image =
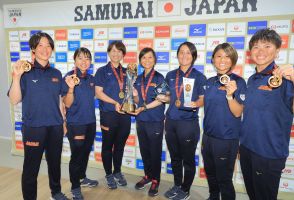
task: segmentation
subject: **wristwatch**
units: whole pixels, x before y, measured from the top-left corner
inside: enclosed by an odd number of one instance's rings
[[[233,100],[233,96],[231,95],[226,95],[226,99],[229,100]]]

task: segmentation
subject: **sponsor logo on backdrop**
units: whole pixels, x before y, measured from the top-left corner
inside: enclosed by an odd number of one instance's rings
[[[67,51],[68,49],[68,42],[66,41],[56,41],[55,43],[55,47],[56,49],[54,50],[59,51]]]
[[[247,79],[256,72],[255,70],[255,66],[253,65],[245,65],[244,68],[244,73],[243,78],[246,79]]]
[[[285,50],[281,50],[280,52],[279,50],[279,53],[276,59],[275,60],[276,63],[279,64],[287,64],[287,52],[289,51]]]
[[[9,44],[10,48],[9,48],[11,52],[13,52],[16,51],[14,52],[20,51],[20,43],[18,42],[10,42]]]
[[[75,64],[71,64],[74,63],[74,58],[73,60],[74,55],[74,51],[68,51],[67,53],[68,63],[71,63],[67,66],[70,66],[68,68],[69,70],[73,69],[74,65]]]
[[[19,52],[10,52],[10,56],[11,62],[15,62],[20,59],[20,55]]]
[[[198,51],[197,54],[197,58],[195,62],[195,64],[204,64],[205,62],[205,52],[203,51]]]
[[[55,30],[55,39],[58,40],[67,40],[67,30]]]
[[[81,47],[84,47],[90,50],[91,51],[93,51],[94,46],[93,41],[94,40],[82,40],[81,43]]]
[[[281,37],[282,42],[281,47],[283,49],[284,49],[288,48],[289,36],[290,35],[280,35]]]
[[[158,64],[163,63],[169,63],[169,52],[156,52],[157,62]]]
[[[155,37],[170,37],[170,26],[156,26],[155,29]]]
[[[171,163],[167,163],[166,169],[166,173],[169,174],[173,174],[172,170]]]
[[[153,38],[154,36],[154,27],[139,27],[139,31],[138,32],[139,38]]]
[[[70,51],[74,51],[80,47],[80,41],[68,41],[68,50]]]
[[[242,50],[237,50],[238,56],[237,64],[241,64],[240,65],[244,63],[244,53],[246,53]]]
[[[106,28],[98,28],[94,30],[94,38],[97,39],[107,39],[108,31],[108,29]]]
[[[282,177],[285,178],[294,178],[294,167],[286,166],[282,171]]]
[[[248,22],[248,27],[247,34],[251,35],[255,34],[258,30],[267,28],[267,21],[250,21],[252,22]]]
[[[232,23],[227,23],[227,35],[235,36],[236,35],[244,35],[246,32],[246,23],[244,22],[234,22]]]
[[[20,8],[8,8],[8,15],[11,22],[16,25],[22,16],[22,9]]]
[[[138,36],[138,28],[136,27],[124,27],[124,38],[137,38]]]
[[[220,43],[224,43],[225,39],[222,37],[214,38],[210,37],[212,38],[207,38],[207,47],[206,45],[207,50],[209,50],[213,51],[217,45],[222,44]]]
[[[206,34],[206,24],[191,24],[189,28],[189,36],[205,36]]]
[[[142,160],[140,159],[136,159],[136,168],[140,170],[143,170],[144,169],[144,165]]]
[[[94,43],[94,50],[97,51],[107,52],[108,40],[95,40]]]
[[[81,39],[93,39],[94,38],[94,34],[93,36],[94,33],[94,30],[92,29],[81,29]]]
[[[67,62],[67,53],[65,52],[57,52],[55,53],[56,61],[57,62]]]
[[[294,192],[294,180],[292,180],[281,178],[280,181],[279,190],[285,192]]]
[[[172,45],[171,49],[173,50],[177,50],[179,46],[183,43],[187,41],[187,39],[185,38],[180,38],[176,39],[172,39],[171,43]]]
[[[30,49],[29,42],[20,42],[20,47],[21,51],[30,51]]]
[[[81,33],[80,29],[69,29],[68,32],[68,40],[80,40],[81,36]]]
[[[30,37],[35,34],[41,32],[41,30],[31,30],[30,33]],[[53,38],[52,37],[52,39],[53,39]]]
[[[216,24],[208,24],[207,33],[208,36],[220,36],[225,35],[225,23],[218,23]]]
[[[118,39],[122,38],[123,34],[123,29],[121,28],[109,28],[109,33],[108,31],[109,37],[109,39]]]
[[[294,33],[294,20],[292,20],[292,33]]]
[[[187,37],[188,32],[187,25],[175,25],[177,26],[173,26],[171,27],[172,31],[172,37]]]
[[[206,45],[206,41],[205,37],[197,37],[193,38],[190,38],[187,40],[191,42],[196,46],[197,50],[205,50]]]
[[[155,51],[169,51],[170,49],[170,39],[155,39],[154,41]]]
[[[125,146],[124,151],[124,156],[131,157],[135,157],[135,148],[137,147]]]
[[[95,52],[94,57],[94,62],[97,63],[106,63],[107,61],[107,52]]]
[[[19,37],[20,41],[29,41],[30,37],[30,32],[28,31],[19,31]]]
[[[18,41],[19,39],[19,35],[18,31],[9,31],[9,41]]]
[[[273,21],[269,21],[269,28],[270,28],[276,31],[277,33],[282,34],[288,34],[290,30],[290,20],[271,20]]]
[[[126,167],[132,168],[136,168],[136,165],[135,158],[131,158],[125,157],[125,154],[122,161],[122,165]]]
[[[227,42],[231,44],[235,49],[244,49],[245,43],[245,37],[227,37]]]
[[[207,64],[211,64],[212,62],[212,52],[208,51],[207,53],[206,51],[206,62]]]
[[[55,38],[55,34],[54,30],[41,30],[44,32],[48,34],[48,36],[49,34],[52,39]]]
[[[236,65],[232,71],[234,73],[242,77],[243,73],[243,69],[241,65]]]
[[[126,63],[137,63],[137,52],[127,52],[123,59],[123,62]]]
[[[214,66],[210,64],[211,65],[205,65],[204,72],[205,76],[208,78],[215,76],[217,74]]]
[[[176,51],[172,51],[170,54],[170,63],[173,64],[178,64],[177,53]]]
[[[153,48],[153,39],[141,39],[138,41],[139,45],[139,49],[140,51],[144,48],[146,47]]]
[[[131,39],[127,40],[123,40],[124,45],[125,44],[127,51],[127,52],[130,51],[137,51],[138,47],[137,44],[138,44],[137,40]]]
[[[246,55],[245,59],[245,63],[248,64],[254,64],[254,62],[251,58],[251,52],[250,51],[246,51],[246,53],[245,57]]]

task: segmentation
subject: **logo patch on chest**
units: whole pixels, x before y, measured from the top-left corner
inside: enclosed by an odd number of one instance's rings
[[[272,88],[266,85],[262,85],[258,87],[259,90],[272,91]]]
[[[59,82],[59,79],[55,77],[53,77],[52,80],[52,82]]]

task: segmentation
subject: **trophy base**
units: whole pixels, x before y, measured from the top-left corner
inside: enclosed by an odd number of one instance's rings
[[[131,112],[135,112],[136,107],[135,104],[125,103],[122,105],[121,111],[129,113]]]

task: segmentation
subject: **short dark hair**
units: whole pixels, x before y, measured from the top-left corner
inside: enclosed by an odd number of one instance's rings
[[[81,48],[76,49],[73,57],[74,59],[75,60],[77,56],[81,55],[79,54],[83,54],[87,57],[91,59],[89,60],[92,60],[92,56],[90,51],[88,51],[90,50],[84,47],[79,47]]]
[[[282,42],[280,35],[274,30],[267,28],[266,29],[262,29],[256,32],[252,37],[249,42],[249,50],[251,50],[255,43],[257,43],[259,41],[266,41],[271,43],[275,45],[278,50],[281,46]]]
[[[224,43],[217,45],[214,50],[212,54],[212,59],[213,59],[215,55],[218,50],[222,49],[230,59],[232,63],[232,67],[236,65],[238,58],[238,54],[236,50],[231,44],[227,43]]]
[[[196,61],[197,57],[197,50],[194,44],[190,42],[187,41],[183,43],[178,47],[177,52],[177,58],[181,47],[185,45],[188,47],[191,53],[192,57],[192,62],[191,66],[193,66],[195,61]]]
[[[38,45],[39,44],[42,37],[44,37],[48,39],[49,43],[50,47],[51,45],[52,50],[54,50],[54,42],[50,35],[44,32],[38,32],[36,33],[30,37],[29,41],[29,45],[31,50],[35,50]]]
[[[115,45],[116,49],[121,50],[119,51],[123,51],[122,52],[125,57],[126,52],[126,48],[124,44],[120,41],[112,41],[114,42],[110,43],[107,49],[108,54],[112,49]]]
[[[154,66],[156,64],[157,60],[155,52],[152,48],[147,47],[145,48],[144,48],[140,51],[139,56],[139,62],[141,65],[141,60],[144,55],[150,52],[151,52],[153,56],[155,61]]]

